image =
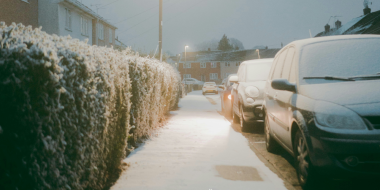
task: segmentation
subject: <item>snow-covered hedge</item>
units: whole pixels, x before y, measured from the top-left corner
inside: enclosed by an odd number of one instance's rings
[[[140,58],[129,50],[121,52],[110,48],[92,46],[74,39],[47,34],[38,29],[13,24],[9,27],[0,22],[0,189],[104,189],[121,171],[121,160],[125,157],[128,138],[133,127],[135,136],[143,136],[149,134],[149,129],[153,128],[164,119],[165,114],[176,102],[179,79],[178,74],[166,64],[146,58]]]

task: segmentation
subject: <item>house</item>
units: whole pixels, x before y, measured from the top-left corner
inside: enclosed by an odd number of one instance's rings
[[[186,56],[186,64],[184,64],[185,60],[183,54],[179,64],[178,69],[181,74],[182,78],[194,78],[205,82],[209,81],[213,81],[219,83],[225,78],[229,75],[237,73],[239,67],[241,63],[245,61],[259,58],[258,53],[255,48],[248,50],[244,50],[227,52],[215,51],[210,51],[188,52]],[[277,53],[280,49],[262,49],[258,52],[260,53],[260,58],[274,58]]]
[[[364,14],[364,15],[361,16],[353,19],[342,26],[340,21],[339,20],[335,22],[335,27],[331,28],[331,27],[328,23],[325,27],[325,31],[321,32],[314,37],[330,36],[339,35],[361,34],[380,34],[380,11],[378,11],[371,13],[371,9],[367,7],[363,10]]]
[[[1,2],[1,6],[2,8],[0,12],[0,21],[4,22],[8,25],[9,25],[13,22],[17,23],[15,24],[21,23],[26,26],[30,25],[34,28],[39,26],[38,23],[38,0],[2,0]]]
[[[111,47],[115,45],[115,31],[117,28],[99,15],[77,0],[38,0],[38,22],[40,26],[42,26],[43,30],[50,34],[54,34],[62,36],[70,35],[72,37],[84,41],[82,40],[88,39],[88,43],[94,45]]]

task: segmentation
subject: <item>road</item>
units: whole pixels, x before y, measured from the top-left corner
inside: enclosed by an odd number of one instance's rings
[[[287,190],[297,190],[302,189],[298,184],[295,170],[292,164],[294,159],[284,150],[280,150],[274,154],[266,152],[262,125],[254,126],[251,130],[242,132],[239,124],[232,124],[230,120],[223,117],[221,112],[219,95],[209,95],[203,96],[199,90],[188,94],[180,103],[180,109],[171,112],[168,124],[163,128],[156,131],[151,138],[127,157],[124,161],[129,164],[129,168],[123,173],[111,190],[187,190],[246,190],[250,189],[261,190]],[[315,189],[371,189],[354,182],[323,182]]]

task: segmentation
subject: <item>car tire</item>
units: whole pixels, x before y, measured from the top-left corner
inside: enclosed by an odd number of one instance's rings
[[[266,147],[267,151],[273,153],[277,151],[279,147],[279,145],[275,139],[273,137],[270,132],[269,116],[266,113],[264,128],[266,144]]]
[[[301,187],[305,190],[315,187],[317,185],[317,181],[322,182],[317,179],[317,177],[318,177],[311,163],[309,156],[308,147],[307,149],[306,141],[300,130],[299,129],[296,133],[293,144],[295,157],[295,168],[297,172],[298,181],[299,181]]]
[[[241,103],[239,111],[240,112],[239,116],[240,114],[240,125],[243,132],[247,130],[249,126],[249,123],[245,121],[244,116],[243,110],[243,106]]]
[[[240,122],[240,118],[232,109],[233,114],[232,112],[233,117],[232,115],[233,119],[232,117],[233,120],[233,123],[239,123]]]

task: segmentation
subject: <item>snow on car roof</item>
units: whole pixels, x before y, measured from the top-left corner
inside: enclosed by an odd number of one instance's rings
[[[241,64],[250,64],[265,63],[270,63],[274,61],[274,59],[272,58],[268,58],[270,59],[258,59],[246,61],[245,61]]]
[[[339,40],[358,39],[368,39],[375,38],[380,39],[380,36],[378,35],[338,35],[336,36],[331,36],[323,37],[311,38],[307,39],[299,40],[292,42],[288,45],[286,47],[291,46],[289,45],[294,45],[298,47],[302,47],[309,44],[321,42]]]

